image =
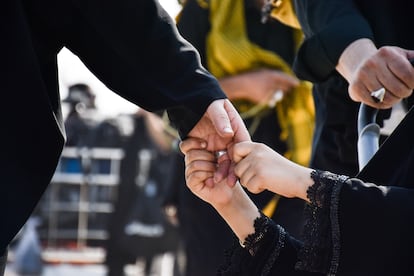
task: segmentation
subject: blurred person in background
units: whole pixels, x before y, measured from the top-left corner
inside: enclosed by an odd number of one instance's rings
[[[94,163],[91,153],[95,148],[121,148],[124,138],[121,132],[120,125],[116,118],[104,117],[96,105],[96,95],[88,84],[84,83],[76,83],[69,86],[67,96],[61,101],[67,104],[69,109],[64,121],[66,136],[65,148],[75,148],[80,162],[80,168],[74,168],[66,167],[66,169],[71,170],[81,169],[81,172],[84,176],[84,181],[90,181],[89,176],[101,170],[105,170],[102,164]],[[88,200],[90,203],[102,201],[110,201],[112,198],[111,192],[107,189],[88,182]],[[60,188],[59,199],[71,202],[77,202],[80,198],[80,192],[77,186],[70,185],[64,185]],[[102,218],[91,212],[89,215],[89,223],[91,228],[100,229],[105,226]],[[65,227],[73,227],[77,225],[78,221],[77,215],[73,214],[66,214],[60,218]],[[69,166],[68,161],[65,165]],[[78,165],[75,162],[73,166]]]
[[[65,146],[82,148],[83,147],[120,147],[122,143],[122,135],[119,124],[116,118],[104,118],[97,108],[95,103],[96,97],[89,85],[82,83],[77,83],[69,86],[67,97],[62,100],[70,106],[64,122],[66,134],[66,141]]]
[[[109,239],[105,242],[106,256],[105,263],[108,269],[107,276],[119,276],[126,275],[124,269],[127,264],[135,264],[138,260],[142,259],[144,263],[144,274],[149,276],[154,266],[154,258],[168,252],[175,253],[179,237],[175,227],[163,225],[163,212],[162,203],[167,191],[168,177],[171,166],[171,146],[173,137],[165,131],[163,119],[155,114],[140,109],[131,116],[133,131],[123,144],[124,156],[121,161],[120,174],[120,179],[114,205],[114,211],[109,219],[107,227],[109,234]],[[133,231],[128,231],[128,227],[132,227],[132,224],[138,225],[142,227]],[[174,269],[174,267],[166,267],[162,269]],[[159,227],[163,228],[162,232],[158,232]],[[146,217],[145,213],[153,217]]]
[[[67,97],[63,99],[63,102],[68,104],[69,109],[64,122],[66,134],[66,146],[73,146],[78,147],[87,146],[91,146],[91,130],[97,125],[97,118],[92,114],[96,114],[96,112],[92,112],[96,109],[95,100],[95,95],[87,84],[81,83],[69,85]]]

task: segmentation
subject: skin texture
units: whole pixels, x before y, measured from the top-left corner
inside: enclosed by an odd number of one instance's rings
[[[199,139],[187,139],[180,144],[180,149],[185,155],[186,168],[185,173],[187,186],[195,195],[212,205],[232,229],[240,240],[244,241],[247,236],[254,232],[254,220],[260,215],[257,208],[247,195],[242,186],[254,193],[258,193],[264,190],[269,190],[286,197],[297,197],[307,201],[306,191],[313,183],[310,175],[311,169],[298,165],[282,156],[264,144],[247,141],[234,144],[231,155],[233,161],[232,167],[238,180],[234,185],[229,185],[226,179],[219,181],[214,181],[214,174],[218,161],[214,153],[206,149],[206,143]]]
[[[275,92],[279,90],[286,94],[299,84],[298,79],[281,71],[264,68],[263,69],[245,72],[240,74],[219,79],[220,85],[230,100],[234,100],[243,99],[251,101],[253,103],[265,104],[269,102]]]
[[[414,58],[414,51],[392,46],[385,46],[378,49],[370,39],[359,39],[350,44],[344,51],[340,58],[336,70],[349,82],[349,95],[354,101],[361,102],[373,107],[381,109],[389,108],[402,99],[410,96],[414,87],[414,69],[409,60]],[[382,87],[386,89],[385,97],[382,103],[377,103],[371,98],[370,93]]]
[[[226,99],[227,100],[216,100],[209,106],[205,114],[190,132],[188,137],[203,139],[207,150],[213,152],[221,150],[227,150],[228,153],[231,153],[231,148],[235,143],[243,141],[250,141],[250,136],[240,116],[230,101]],[[231,164],[229,155],[226,154],[220,159],[214,175],[215,181],[220,181],[225,178],[226,178],[229,184],[234,184],[236,181]]]

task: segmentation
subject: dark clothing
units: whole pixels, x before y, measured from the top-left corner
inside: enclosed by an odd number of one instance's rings
[[[3,69],[0,80],[4,104],[2,108],[1,125],[7,131],[1,137],[1,144],[5,146],[2,152],[0,163],[3,187],[0,202],[0,220],[3,224],[0,228],[0,250],[8,245],[27,219],[50,181],[57,165],[65,140],[64,130],[61,113],[57,76],[57,53],[65,46],[79,57],[92,72],[112,90],[126,99],[146,109],[153,111],[169,108],[172,121],[180,130],[180,135],[185,136],[196,123],[213,100],[226,97],[213,77],[200,66],[195,50],[182,39],[178,38],[174,23],[159,6],[157,1],[147,0],[123,0],[119,1],[95,0],[88,1],[74,0],[4,0],[0,12],[0,36],[5,43],[0,43],[0,52]]]
[[[349,175],[354,175],[358,172],[357,145],[357,117],[359,104],[351,100],[348,94],[347,89],[348,85],[347,81],[338,75],[334,74],[329,79],[323,82],[315,83],[313,87],[313,92],[315,107],[315,127],[310,164],[310,167],[317,169],[325,169],[337,173],[341,173]]]
[[[255,221],[256,232],[246,239],[246,248],[240,247],[237,241],[229,252],[227,261],[218,274],[239,276],[250,275],[327,275],[349,276],[368,275],[382,276],[397,275],[410,275],[412,271],[412,255],[414,223],[411,219],[414,213],[413,192],[414,147],[412,143],[404,143],[404,154],[394,156],[399,168],[395,171],[388,170],[387,180],[391,179],[387,186],[379,186],[362,180],[319,171],[313,173],[314,185],[309,188],[308,193],[311,203],[305,207],[306,223],[304,238],[300,241],[293,238],[279,225],[264,217]],[[376,169],[365,175],[362,179],[373,179],[377,171],[385,171],[387,162],[374,156],[371,161]],[[405,135],[409,136],[410,142],[414,137],[412,127],[414,115],[405,126]],[[383,145],[400,148],[399,141],[392,136]],[[255,254],[250,255],[249,250]],[[378,153],[382,153],[382,147]],[[389,165],[394,166],[393,161]]]
[[[161,205],[167,191],[169,170],[171,169],[170,162],[172,161],[171,156],[168,152],[163,152],[153,140],[149,133],[144,117],[134,114],[133,119],[134,130],[132,135],[128,138],[123,147],[124,152],[124,156],[121,162],[120,173],[120,180],[117,195],[114,206],[114,211],[111,215],[108,225],[109,238],[105,246],[107,254],[105,263],[108,269],[108,275],[113,276],[119,276],[124,275],[123,271],[125,264],[134,263],[138,257],[144,257],[148,260],[145,267],[151,269],[152,258],[156,253],[160,254],[165,252],[144,252],[145,250],[138,248],[133,248],[135,244],[126,244],[122,242],[125,235],[125,230],[126,224],[130,222],[131,217],[137,204],[144,204],[143,200],[144,198],[152,204],[154,210],[158,210],[157,214],[162,212]],[[141,247],[146,247],[150,246],[151,240],[149,237],[147,242]],[[147,196],[138,197],[138,193],[147,193],[150,192]]]
[[[412,256],[414,223],[412,219],[414,212],[413,196],[414,148],[414,132],[412,128],[414,121],[414,114],[412,108],[405,118],[359,174],[357,179],[324,172],[314,172],[313,177],[315,184],[307,191],[311,202],[306,208],[306,220],[305,237],[300,241],[294,239],[279,226],[265,218],[258,219],[255,226],[257,232],[250,238],[251,244],[245,248],[236,245],[220,275],[312,275],[311,270],[320,275],[356,276],[363,275],[386,276],[391,275],[412,275]],[[348,113],[356,107],[350,107],[347,101],[342,102],[334,100],[347,95],[347,85],[335,70],[340,55],[347,45],[359,38],[371,38],[377,46],[394,45],[409,49],[414,49],[414,39],[410,34],[410,13],[414,7],[414,1],[350,1],[328,0],[324,1],[298,0],[296,8],[307,38],[301,48],[296,64],[296,71],[301,77],[315,82],[315,91],[325,105],[316,110],[327,117],[318,119],[338,121],[335,126],[349,129],[356,128],[356,113]],[[342,89],[334,89],[331,83],[336,83],[340,78],[344,82]],[[340,141],[335,145],[329,144],[320,146],[333,149],[344,143]],[[331,152],[332,156],[324,159],[335,161],[335,152]],[[324,143],[325,138],[316,136],[317,142]],[[252,247],[255,253],[253,257],[248,252]],[[319,125],[319,132],[323,128],[334,127]],[[264,234],[256,244],[252,241]],[[347,123],[344,118],[353,118]],[[337,169],[342,170],[339,163]]]
[[[319,1],[307,0],[299,0],[295,2],[297,14],[304,32],[307,37],[299,52],[298,63],[300,69],[299,73],[307,79],[318,82],[326,80],[334,72],[339,58],[344,49],[352,42],[361,38],[369,38],[379,47],[387,45],[396,45],[403,48],[410,49],[414,49],[414,37],[410,35],[411,25],[411,11],[414,7],[414,2],[407,0],[394,1],[388,0],[381,0],[373,2],[361,0],[350,1],[332,0]]]
[[[0,275],[3,275],[5,271],[6,266],[8,258],[7,257],[8,253],[6,250],[5,252],[1,252],[0,259]]]
[[[398,1],[382,0],[373,2],[360,0],[354,1],[327,0],[325,1],[299,0],[295,1],[296,11],[306,37],[299,50],[294,69],[298,77],[314,82],[314,91],[316,102],[316,124],[314,146],[314,153],[310,164],[314,168],[328,170],[349,175],[354,175],[358,172],[357,161],[356,132],[357,112],[359,105],[351,100],[348,95],[348,83],[334,70],[339,58],[344,49],[352,42],[361,38],[369,38],[379,47],[386,45],[394,45],[409,49],[414,49],[414,38],[411,34],[411,12],[414,7],[414,3],[408,0]],[[390,111],[385,109],[379,113],[378,122],[382,125],[382,120],[389,117]]]
[[[66,141],[65,146],[81,147],[92,146],[90,141],[91,137],[90,133],[91,133],[92,129],[95,125],[90,124],[83,118],[82,118],[80,114],[75,111],[71,111],[73,112],[69,113],[64,123],[66,135]]]
[[[186,276],[209,276],[214,275],[219,265],[223,263],[223,252],[232,244],[232,231],[223,220],[211,206],[194,195],[185,187],[184,168],[184,161],[181,155],[177,153],[174,184],[178,189],[178,207],[181,230],[185,242],[187,259]],[[295,43],[292,29],[276,21],[271,21],[265,24],[260,23],[261,13],[254,4],[255,1],[245,1],[245,18],[248,37],[253,42],[265,49],[276,53],[288,63],[292,64],[295,54]],[[183,36],[187,40],[199,50],[201,57],[201,61],[208,70],[206,55],[206,38],[210,29],[209,9],[201,8],[198,1],[188,0],[184,6],[179,16],[178,29]],[[287,151],[287,144],[280,139],[281,131],[278,121],[276,109],[272,109],[262,118],[258,127],[252,135],[254,141],[263,142],[283,155]],[[280,198],[273,218],[279,223],[285,225],[293,234],[298,236],[302,228],[302,222],[303,202],[297,199]],[[273,196],[271,192],[266,191],[259,194],[249,194],[259,208],[263,208]],[[245,123],[249,127],[253,119],[246,119]]]
[[[210,276],[215,275],[217,269],[224,261],[224,251],[232,244],[232,232],[225,222],[217,213],[212,206],[196,197],[186,186],[184,174],[185,166],[183,157],[180,153],[176,153],[173,165],[174,170],[172,175],[170,188],[174,189],[174,192],[169,192],[166,204],[170,204],[177,206],[177,215],[179,222],[179,231],[185,252],[186,261],[183,275],[188,276]]]
[[[103,120],[99,120],[96,115],[92,114],[84,115],[73,109],[68,115],[65,120],[64,123],[66,135],[66,141],[65,146],[70,147],[76,147],[81,148],[86,147],[93,148],[91,147],[108,148],[116,148],[121,147],[123,138],[118,123],[115,118],[108,118]]]

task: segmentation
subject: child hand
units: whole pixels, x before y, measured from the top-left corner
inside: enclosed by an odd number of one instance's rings
[[[185,155],[185,175],[187,187],[198,197],[214,206],[219,206],[228,204],[232,198],[234,185],[228,185],[226,179],[217,182],[213,179],[219,162],[230,162],[228,155],[226,156],[221,156],[217,159],[216,154],[205,149],[205,143],[202,139],[189,138],[180,143],[180,148]]]
[[[234,171],[241,184],[253,193],[259,193],[264,190],[268,190],[286,197],[298,197],[307,200],[306,192],[308,187],[314,183],[310,177],[311,169],[301,166],[289,160],[262,143],[246,142],[237,143],[233,148],[233,159],[236,163]]]

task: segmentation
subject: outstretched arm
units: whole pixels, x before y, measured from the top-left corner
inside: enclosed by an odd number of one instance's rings
[[[73,0],[68,2],[62,12],[67,17],[71,16],[80,20],[62,20],[70,22],[70,28],[60,28],[68,31],[60,35],[64,38],[64,45],[76,54],[93,72],[100,79],[112,90],[124,98],[150,111],[167,110],[170,120],[182,138],[195,137],[206,139],[210,151],[224,150],[235,142],[250,139],[240,117],[220,87],[218,81],[200,64],[199,52],[179,34],[173,20],[158,3],[158,1],[150,0],[135,1],[131,0],[123,0],[121,4],[110,1],[87,1]],[[218,180],[228,173],[226,167],[220,166],[217,175]]]

